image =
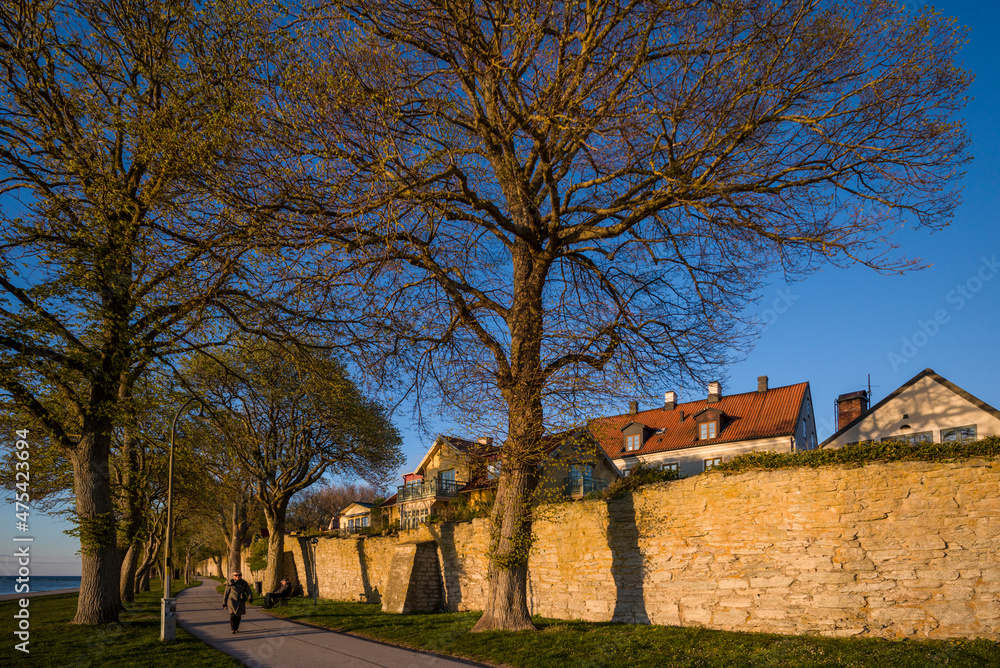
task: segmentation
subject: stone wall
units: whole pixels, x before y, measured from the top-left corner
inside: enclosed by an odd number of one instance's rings
[[[732,630],[893,637],[982,637],[1000,641],[1000,462],[970,461],[954,463],[896,463],[749,473],[728,477],[716,472],[648,487],[622,499],[545,505],[535,527],[537,539],[528,565],[531,612],[554,618],[696,626]],[[487,521],[466,523],[431,525],[418,537],[406,533],[402,542],[436,541],[443,607],[453,610],[482,610],[486,593]],[[320,596],[353,600],[367,585],[385,595],[395,538],[351,539],[321,539],[318,549]]]
[[[658,485],[613,502],[594,501],[550,506],[535,526],[537,539],[529,565],[529,590],[532,612],[546,617],[699,626],[723,629],[893,637],[1000,637],[1000,536],[999,463],[975,461],[948,464],[907,463],[750,473],[729,477],[715,473]],[[438,528],[446,604],[451,610],[481,609],[485,598],[485,521]]]

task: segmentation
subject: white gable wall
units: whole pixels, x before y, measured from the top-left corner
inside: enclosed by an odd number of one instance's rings
[[[868,441],[879,441],[883,438],[898,435],[931,432],[933,442],[941,442],[941,430],[970,425],[977,425],[977,438],[1000,434],[1000,420],[970,402],[928,376],[922,378],[890,400],[824,447],[837,449],[848,443]],[[909,425],[911,429],[899,430],[903,424]]]

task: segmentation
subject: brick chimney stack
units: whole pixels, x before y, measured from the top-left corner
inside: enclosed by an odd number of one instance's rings
[[[674,410],[677,404],[677,393],[674,391],[669,391],[665,393],[664,408],[666,410]]]
[[[757,380],[758,380],[758,386],[757,391],[760,393],[764,393],[768,391],[768,376],[759,376]]]
[[[840,395],[836,401],[836,409],[837,427],[838,431],[859,417],[868,410],[868,393],[864,390]]]
[[[708,390],[707,403],[717,403],[721,397],[721,381],[714,381],[709,383]]]
[[[634,400],[629,402],[629,414],[635,415],[637,413],[638,409],[638,405],[637,401],[634,401]]]
[[[493,438],[489,437],[481,437],[477,440],[479,444],[484,445],[488,447],[493,445]]]

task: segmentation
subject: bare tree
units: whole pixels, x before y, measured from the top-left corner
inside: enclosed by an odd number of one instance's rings
[[[382,480],[401,463],[400,437],[383,407],[363,396],[347,376],[344,367],[334,358],[302,349],[288,350],[272,343],[250,342],[220,355],[189,376],[214,408],[216,420],[229,453],[254,482],[255,494],[265,516],[268,532],[268,561],[264,584],[268,590],[276,588],[281,577],[287,507],[293,496],[321,479],[325,474],[349,474],[375,481]]]
[[[378,495],[377,489],[369,485],[349,483],[340,483],[325,487],[308,489],[298,494],[290,504],[288,510],[288,523],[294,527],[303,527],[313,529],[327,529],[332,518],[336,517],[341,510],[354,501],[365,502],[374,502]]]
[[[602,400],[703,376],[753,339],[740,315],[775,271],[798,278],[825,264],[862,264],[890,273],[918,266],[897,252],[889,236],[901,219],[932,228],[947,223],[958,200],[953,184],[967,158],[967,138],[955,117],[971,78],[954,63],[965,32],[937,14],[905,15],[889,0],[685,0],[662,2],[625,0],[573,3],[455,0],[349,0],[318,16],[274,88],[272,140],[303,159],[274,170],[274,211],[284,211],[284,229],[317,239],[318,289],[355,284],[353,331],[370,356],[365,367],[391,378],[405,371],[416,378],[417,389],[459,414],[494,416],[506,438],[495,506],[486,610],[474,630],[532,628],[526,601],[526,567],[531,538],[530,503],[545,435],[583,417]]]

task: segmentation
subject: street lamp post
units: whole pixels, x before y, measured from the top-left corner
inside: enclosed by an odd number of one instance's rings
[[[320,539],[313,537],[310,541],[312,552],[313,588],[313,599],[314,605],[318,605],[318,575],[316,555],[317,555],[317,545]]]
[[[174,641],[176,636],[176,601],[171,595],[171,571],[172,565],[171,558],[172,536],[172,490],[175,438],[177,421],[182,412],[192,403],[200,400],[196,398],[191,398],[182,405],[176,412],[172,421],[170,438],[168,468],[167,522],[166,526],[164,566],[164,593],[161,602],[161,641]],[[207,417],[199,416],[202,421],[208,421]]]

